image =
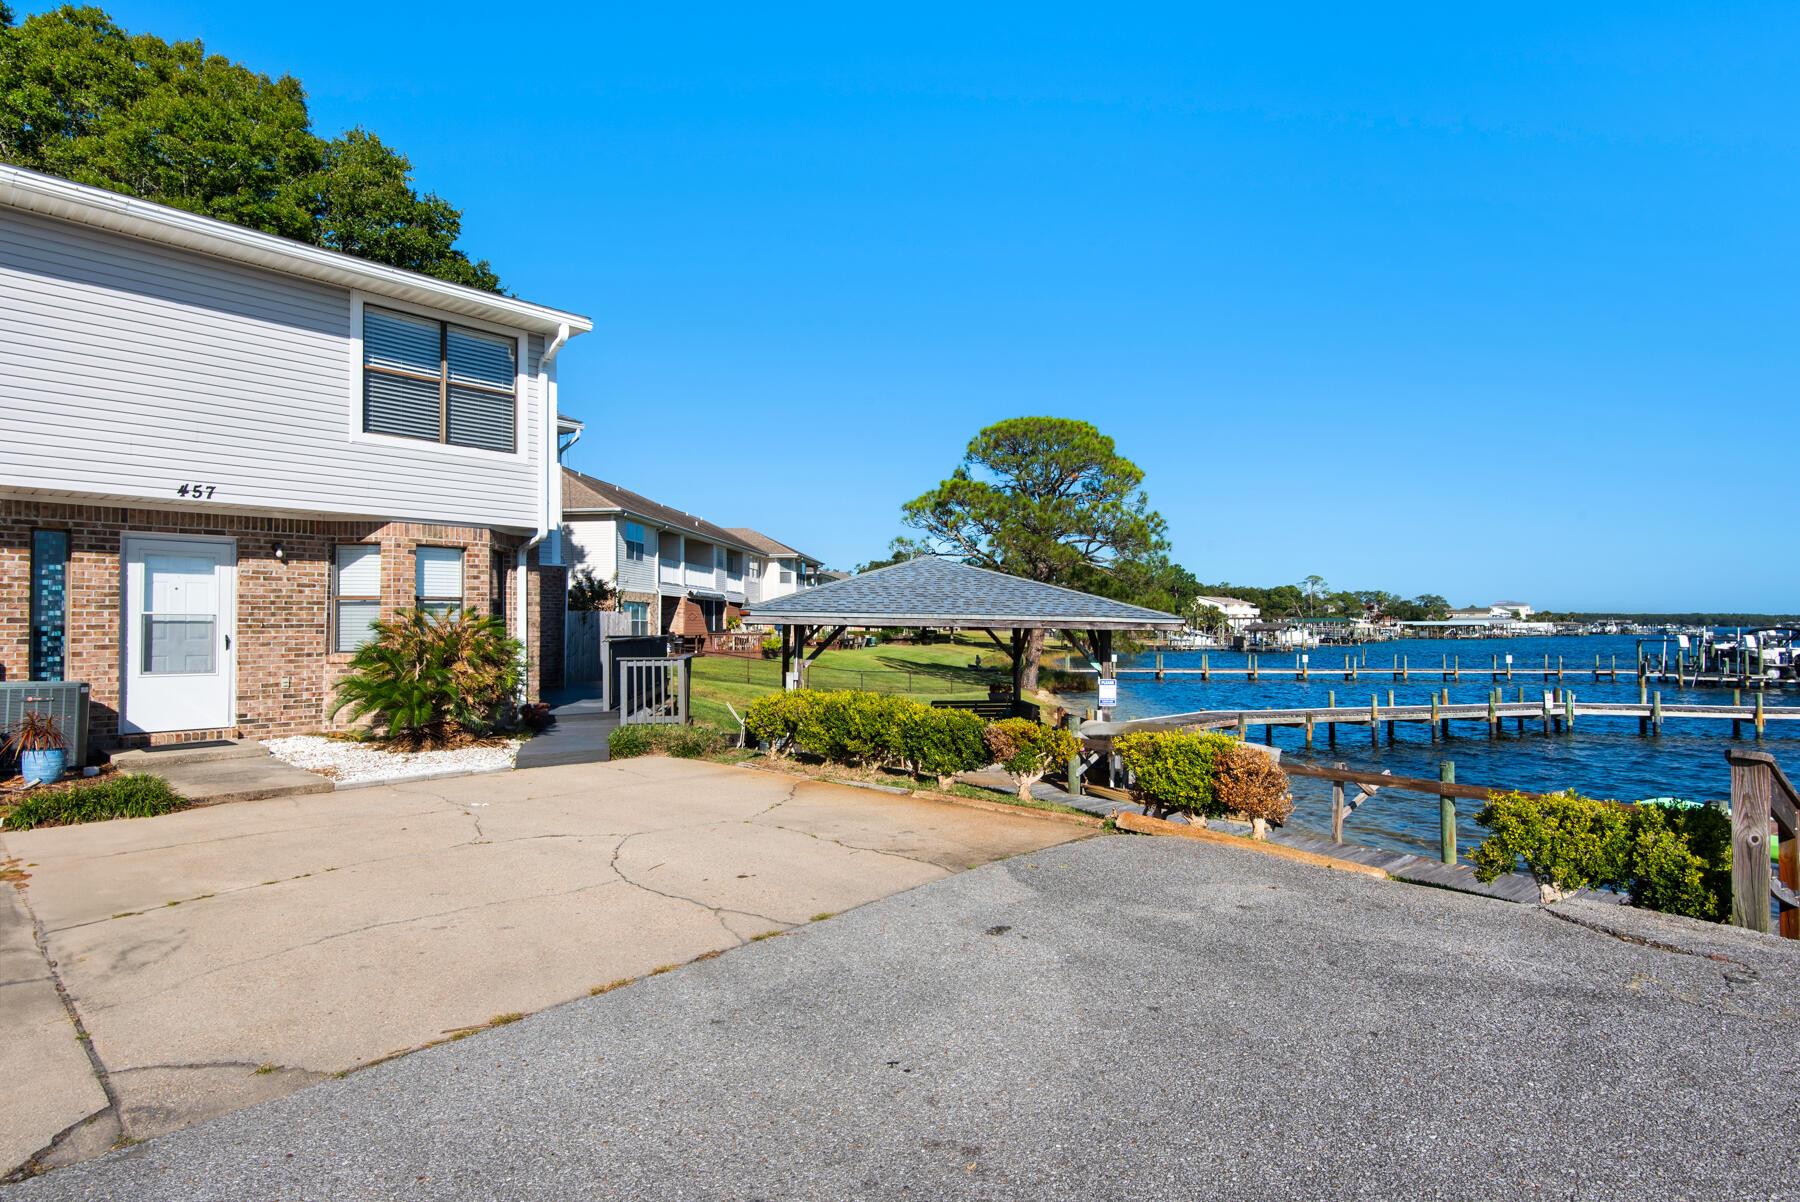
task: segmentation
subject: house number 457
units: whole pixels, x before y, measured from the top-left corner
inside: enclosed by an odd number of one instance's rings
[[[181,483],[176,490],[176,496],[189,497],[196,499],[210,499],[213,495],[216,486],[208,484],[191,483]]]

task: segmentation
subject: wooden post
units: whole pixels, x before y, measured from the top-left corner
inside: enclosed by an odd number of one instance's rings
[[[1067,762],[1066,769],[1066,791],[1073,796],[1081,796],[1083,791],[1082,774],[1081,770],[1082,748],[1078,746]],[[1064,728],[1072,731],[1079,727],[1072,713],[1064,713]]]
[[[1458,655],[1453,657],[1453,680],[1460,682],[1460,656]]]
[[[1565,718],[1565,729],[1571,732],[1575,729],[1575,695],[1572,690],[1564,689]]]
[[[1264,735],[1265,745],[1272,745],[1273,741],[1273,731],[1275,724],[1272,722],[1264,722]]]
[[[1332,802],[1332,837],[1335,842],[1343,842],[1343,828],[1345,817],[1345,783],[1341,780],[1334,780]],[[1340,770],[1347,766],[1340,761],[1332,765]]]
[[[1247,741],[1248,723],[1247,718],[1241,711],[1237,718],[1237,734],[1240,741]]]
[[[1205,682],[1210,679],[1209,654],[1203,652],[1201,666],[1201,673],[1202,681]]]
[[[1164,662],[1162,652],[1157,652],[1155,662],[1155,679],[1160,682],[1164,679]]]
[[[1335,745],[1336,735],[1336,721],[1328,721],[1328,741],[1330,745]],[[1335,691],[1328,691],[1328,710],[1331,715],[1335,717]]]
[[[1552,700],[1552,690],[1543,690],[1542,714],[1543,730],[1544,735],[1549,736],[1553,731]]]
[[[1759,689],[1755,697],[1755,737],[1759,740],[1763,739],[1765,726],[1764,701],[1764,693]]]
[[[1522,711],[1517,715],[1517,733],[1523,734],[1525,723],[1525,717]],[[1522,684],[1518,690],[1517,702],[1522,706],[1525,702],[1525,690]]]
[[[1441,852],[1443,863],[1454,866],[1457,862],[1457,818],[1455,797],[1440,794]],[[1455,767],[1453,761],[1446,760],[1440,763],[1440,781],[1447,784],[1455,784]]]
[[[1409,671],[1409,657],[1403,656],[1401,662],[1401,678],[1404,682],[1410,680]]]
[[[1395,737],[1395,722],[1390,715],[1387,721],[1386,730],[1388,742],[1393,744]],[[1390,714],[1395,707],[1395,691],[1391,689],[1388,692],[1388,703]]]
[[[1444,716],[1441,721],[1441,738],[1447,742],[1450,735],[1450,720],[1448,716]],[[1443,690],[1443,704],[1447,708],[1450,704],[1450,690]]]
[[[1431,741],[1435,743],[1439,738],[1440,706],[1437,694],[1433,692],[1431,700],[1431,712],[1430,731]]]
[[[1304,718],[1304,744],[1306,749],[1310,751],[1313,747],[1314,735],[1314,718],[1312,712],[1308,711]]]
[[[1661,690],[1657,690],[1653,695],[1652,704],[1652,723],[1653,733],[1660,738],[1663,723]]]
[[[1767,753],[1726,751],[1731,771],[1732,864],[1732,924],[1766,933],[1770,931],[1771,861],[1767,845],[1771,820],[1772,758]]]
[[[1378,695],[1372,694],[1370,704],[1370,724],[1372,744],[1379,745],[1379,706]]]
[[[1557,678],[1560,683],[1564,678],[1564,656],[1558,655]]]

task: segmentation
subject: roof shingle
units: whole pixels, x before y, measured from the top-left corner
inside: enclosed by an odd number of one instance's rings
[[[925,556],[770,601],[752,603],[744,614],[746,620],[765,623],[879,626],[1118,629],[1179,628],[1185,623],[1175,615],[972,566],[954,560]]]

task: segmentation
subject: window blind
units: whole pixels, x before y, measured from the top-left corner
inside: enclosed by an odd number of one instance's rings
[[[335,584],[336,610],[333,633],[335,650],[342,652],[354,651],[374,639],[373,623],[380,618],[381,566],[380,547],[373,545],[343,545],[335,549]]]
[[[422,601],[447,601],[460,603],[463,595],[463,556],[460,548],[420,547],[415,549],[416,575],[416,595]]]
[[[511,339],[452,326],[447,328],[446,347],[448,377],[448,441],[454,444],[510,452],[514,449],[514,396],[516,343]]]

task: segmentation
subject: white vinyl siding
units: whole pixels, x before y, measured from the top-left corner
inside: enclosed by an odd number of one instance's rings
[[[538,500],[536,362],[543,340],[530,337],[518,400],[518,452],[505,453],[361,434],[362,373],[357,299],[350,292],[14,210],[0,212],[0,421],[0,489],[37,495],[80,494],[198,509],[230,508],[337,514],[519,529],[535,526]],[[178,485],[197,480],[212,490],[203,503],[176,495]]]
[[[352,652],[374,639],[373,623],[380,618],[381,574],[381,550],[377,544],[338,545],[335,549],[333,592],[333,651]]]
[[[457,548],[419,547],[415,549],[415,593],[417,607],[434,613],[446,613],[461,607],[463,600],[463,551]]]

